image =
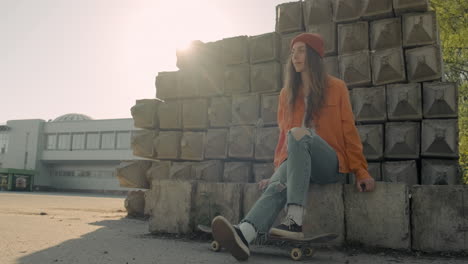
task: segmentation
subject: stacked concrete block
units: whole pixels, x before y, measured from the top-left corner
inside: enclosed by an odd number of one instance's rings
[[[453,185],[460,184],[458,160],[448,160],[426,159],[422,159],[421,171],[421,183],[425,185]]]
[[[208,111],[209,126],[212,128],[223,128],[231,126],[232,97],[215,97],[211,99],[210,104]]]
[[[252,174],[252,166],[251,162],[226,162],[224,165],[223,181],[226,182],[236,182],[241,183],[252,182],[253,175]]]
[[[281,4],[276,7],[276,32],[282,34],[301,31],[304,29],[303,24],[303,13],[302,4],[301,0],[296,2],[293,2]]]
[[[201,77],[198,71],[193,69],[182,69],[184,70],[180,70],[177,76],[177,89],[179,94],[179,98],[186,98],[195,97],[199,96],[199,92],[200,84]]]
[[[363,18],[369,20],[373,19],[389,17],[393,16],[393,7],[392,0],[368,0],[370,1],[365,1],[363,2],[364,6],[364,11],[362,15]]]
[[[127,196],[124,202],[124,205],[127,211],[129,217],[144,217],[145,215],[145,192],[141,190],[137,190],[139,191],[130,191]]]
[[[384,135],[384,130],[382,124],[372,124],[368,125],[358,125],[357,127],[361,140],[363,147],[363,152],[367,160],[381,160],[383,157]]]
[[[420,144],[421,140],[420,131],[420,122],[387,122],[385,125],[385,158],[390,159],[418,159],[420,156]]]
[[[260,107],[261,107],[260,112],[261,124],[264,126],[268,126],[277,125],[277,115],[278,105],[279,93],[272,93],[268,94],[262,94],[260,100],[261,100]]]
[[[176,160],[180,158],[180,146],[181,142],[180,140],[182,136],[182,132],[178,131],[161,131],[154,141],[154,146],[156,155],[153,157],[157,159]]]
[[[421,46],[425,45],[436,44],[439,42],[438,36],[438,29],[437,25],[435,12],[427,12],[425,13],[412,13],[403,15],[403,46],[406,47]]]
[[[269,33],[250,37],[249,40],[249,45],[250,63],[253,64],[272,61],[280,61],[281,45],[281,38],[279,34],[275,32],[271,32],[273,33]]]
[[[206,142],[209,142],[209,144],[205,145],[205,159],[226,159],[228,155],[228,150],[229,130],[227,129],[208,129],[206,136]]]
[[[397,17],[398,18],[391,18],[372,21],[370,24],[370,46],[372,50],[380,50],[392,48],[398,48],[402,46],[401,18]],[[372,2],[377,2],[376,0]]]
[[[385,89],[384,85],[379,87],[363,88],[355,88],[350,91],[350,98],[355,119],[358,122],[373,122],[382,123],[386,121],[387,117],[386,109],[385,104],[386,102]]]
[[[422,123],[421,155],[425,157],[433,157],[458,158],[458,124],[457,119],[425,119]]]
[[[421,85],[418,83],[410,83],[408,84],[398,84],[388,85],[386,89],[387,101],[387,106],[388,118],[390,121],[407,120],[422,120],[422,104]]]
[[[386,182],[397,183],[404,183],[410,185],[415,185],[419,183],[417,167],[415,160],[410,160],[406,161],[387,161],[382,164],[382,180]]]
[[[278,140],[279,135],[279,131],[278,127],[266,127],[262,128],[257,128],[256,132],[255,147],[255,160],[273,161],[274,157],[275,150]]]
[[[423,12],[427,11],[429,6],[429,2],[426,0],[393,0],[393,6],[394,10],[397,15],[404,13],[411,12]]]
[[[339,65],[337,56],[331,56],[323,58],[323,61],[325,68],[328,74],[337,78],[340,78]]]
[[[268,179],[271,178],[274,173],[274,164],[272,163],[257,163],[253,164],[253,172],[254,182],[258,183],[259,182],[264,179]]]
[[[252,93],[271,92],[278,92],[281,88],[281,64],[275,61],[271,62],[262,63],[251,65],[250,70],[251,70],[250,77],[250,85]]]
[[[362,51],[356,53],[341,55],[339,55],[339,70],[341,79],[345,81],[349,87],[361,86],[370,85],[372,82],[371,71],[370,56],[369,51]]]
[[[251,94],[246,95],[236,95],[232,97],[232,113],[231,115],[232,125],[253,125],[257,124],[259,116],[259,109],[260,99],[259,95]]]
[[[259,190],[258,184],[254,183],[249,183],[251,184],[244,184],[244,188],[243,193],[244,195],[243,200],[243,204],[242,217],[245,217],[250,210],[256,202],[260,197],[263,191]]]
[[[195,163],[192,166],[192,174],[196,180],[202,181],[215,182],[221,182],[223,178],[224,168],[224,164],[222,161],[216,160],[208,160],[210,161],[206,161]]]
[[[144,160],[139,160],[137,161],[129,161],[120,163],[116,170],[116,175],[119,181],[121,187],[135,188],[139,188],[148,189],[149,187],[149,182],[146,176],[147,171],[152,167],[152,162]]]
[[[364,21],[348,24],[338,24],[338,38],[339,42],[338,49],[339,54],[346,54],[353,53],[365,50],[369,50],[368,22]]]
[[[413,82],[419,82],[431,80],[437,80],[441,78],[442,74],[442,61],[440,47],[433,45],[416,48],[406,50],[406,59],[408,75],[408,81]]]
[[[326,55],[332,55],[336,54],[337,50],[336,44],[337,32],[337,28],[336,23],[332,22],[329,22],[329,23],[313,25],[309,25],[307,31],[307,32],[312,33],[316,33],[321,35],[324,41],[324,50]]]
[[[424,118],[456,118],[458,115],[458,109],[457,88],[455,83],[431,82],[433,83],[423,83],[423,112]]]
[[[184,130],[206,130],[208,126],[208,100],[200,98],[201,99],[187,99],[182,102],[182,125]]]
[[[172,163],[169,161],[153,161],[151,162],[151,166],[146,172],[146,177],[151,187],[151,185],[154,180],[158,180],[169,179],[170,171],[170,170]]]
[[[138,128],[149,129],[155,129],[159,127],[158,107],[163,102],[158,99],[144,99],[140,100],[136,100],[136,104],[131,108],[131,112],[134,122],[134,126]]]
[[[372,62],[373,84],[376,85],[380,85],[390,83],[402,82],[406,80],[405,62],[403,56],[403,50],[400,48],[393,49],[389,49],[380,51],[376,51],[372,53]]]
[[[255,138],[256,132],[256,127],[252,126],[232,126],[229,132],[228,151],[228,155],[230,158],[247,159],[253,159],[254,157]]]
[[[235,65],[229,65],[225,67],[224,81],[225,83],[225,94],[229,95],[234,94],[242,93],[246,93],[250,92],[250,66],[247,62],[243,64]]]
[[[225,38],[222,42],[222,47],[223,61],[224,65],[236,65],[240,64],[249,63],[249,57],[248,36],[236,36],[238,37]]]
[[[349,22],[359,20],[364,13],[365,4],[364,2],[366,1],[358,0],[335,0],[333,1],[334,7],[334,20],[337,22]]]
[[[166,100],[164,103],[160,104],[158,111],[159,124],[159,128],[163,130],[178,129],[182,129],[182,102],[178,100]]]
[[[169,99],[174,99],[179,97],[179,95],[177,83],[178,77],[177,78],[178,72],[159,72],[157,76],[156,77],[155,83],[156,89],[156,97],[164,100]]]
[[[326,24],[333,21],[333,7],[332,0],[305,0],[303,3],[304,22],[306,30],[308,30],[310,25]]]
[[[192,172],[192,166],[195,164],[192,162],[173,162],[170,168],[169,174],[169,178],[172,180],[177,180],[190,181],[195,180],[195,178]]]
[[[131,146],[133,150],[133,155],[146,158],[154,158],[157,156],[157,152],[156,147],[154,143],[158,136],[158,132],[153,130],[138,130],[133,132],[131,139]]]
[[[202,161],[204,158],[204,151],[206,144],[206,132],[184,132],[181,139],[180,146],[181,150],[180,155],[180,159],[187,160]]]

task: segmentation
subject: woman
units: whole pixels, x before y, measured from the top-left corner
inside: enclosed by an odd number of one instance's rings
[[[343,181],[344,173],[353,172],[356,177],[356,186],[359,191],[373,191],[374,181],[367,171],[367,163],[362,151],[362,145],[355,125],[347,88],[343,81],[326,74],[323,63],[324,49],[323,38],[319,34],[303,33],[291,40],[291,53],[287,68],[285,86],[280,93],[278,111],[279,140],[275,152],[275,171],[271,179],[260,181],[259,189],[265,189],[262,195],[238,226],[233,226],[222,216],[215,217],[212,222],[213,237],[238,260],[247,260],[250,254],[249,245],[256,237],[258,233],[264,233],[291,238],[303,238],[302,221],[309,184],[328,184]],[[278,214],[287,204],[287,216],[280,226],[271,228]]]

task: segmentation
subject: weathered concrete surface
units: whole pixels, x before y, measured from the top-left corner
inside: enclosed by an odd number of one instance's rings
[[[274,164],[272,163],[254,163],[253,166],[254,182],[256,182],[256,183],[264,179],[268,179],[271,178],[274,172]]]
[[[275,32],[271,32],[273,33],[268,33],[249,37],[249,44],[250,64],[260,63],[264,62],[275,61],[279,61],[280,57],[281,47],[281,38],[279,34]]]
[[[182,113],[183,129],[192,130],[200,129],[202,130],[207,129],[208,125],[208,100],[202,98],[196,99],[198,98],[192,98],[183,101],[182,106]]]
[[[407,84],[401,84],[387,85],[386,89],[387,107],[387,111],[389,121],[408,120],[422,120],[422,104],[421,85],[418,83],[409,83]]]
[[[128,216],[137,217],[141,217],[145,216],[145,192],[141,190],[137,190],[139,191],[129,191],[125,200],[124,205],[127,211]]]
[[[301,1],[285,3],[276,6],[276,32],[283,34],[293,32],[302,31],[304,30],[303,25],[303,16],[302,5]]]
[[[373,84],[376,85],[381,85],[391,83],[395,83],[402,82],[406,81],[406,77],[405,62],[403,56],[403,50],[400,48],[392,48],[394,49],[389,49],[378,51],[373,52],[371,60],[372,62]]]
[[[236,95],[232,97],[232,125],[256,125],[259,118],[259,110],[260,99],[259,95],[253,94],[248,94],[246,95]]]
[[[307,200],[307,204],[305,210],[303,230],[306,237],[310,237],[326,233],[335,233],[340,236],[330,244],[339,245],[345,241],[345,224],[343,194],[343,184],[327,184],[325,185],[310,185]]]
[[[408,186],[404,184],[389,183],[377,182],[375,191],[368,193],[359,193],[354,185],[344,185],[344,199],[346,231],[346,240],[350,242],[357,242],[368,246],[377,247],[383,247],[397,249],[410,249],[411,243],[409,196]]]
[[[273,93],[269,94],[262,94],[260,97],[261,102],[260,105],[260,115],[262,124],[266,126],[271,125],[276,125],[277,123],[277,115],[278,105],[279,93]]]
[[[222,41],[222,58],[224,65],[234,65],[246,63],[249,63],[248,36],[239,36],[235,37],[225,38]]]
[[[224,91],[224,68],[219,66],[219,64],[209,64],[207,65],[199,65],[198,70],[200,75],[199,94],[200,96],[205,97],[219,96],[223,95]]]
[[[231,124],[232,105],[232,101],[231,97],[216,97],[211,99],[210,106],[208,110],[208,115],[209,119],[210,127],[214,128],[221,127],[229,127]]]
[[[245,183],[252,182],[253,175],[252,174],[252,163],[250,162],[225,162],[224,166],[223,181],[226,182],[234,182]]]
[[[156,93],[156,97],[162,99],[166,100],[167,99],[174,99],[178,97],[179,95],[177,87],[177,81],[178,77],[177,76],[178,72],[159,72],[155,79]]]
[[[242,205],[243,189],[243,184],[229,183],[218,183],[198,182],[193,211],[195,212],[194,219],[195,225],[202,224],[210,226],[213,218],[218,215],[222,215],[232,223],[236,224],[240,221]]]
[[[139,160],[134,161],[126,162],[121,162],[116,169],[116,176],[118,179],[121,187],[136,188],[141,188],[148,189],[150,186],[149,182],[146,176],[147,171],[149,170],[152,165],[153,161]]]
[[[466,214],[468,206],[467,202],[468,190],[468,186],[414,186],[412,189],[412,223],[413,249],[428,252],[444,251],[445,252],[468,252],[468,243],[467,239],[468,225],[468,218]]]
[[[325,57],[323,60],[324,65],[327,72],[329,74],[337,78],[340,78],[339,68],[338,57],[336,56],[332,56],[330,57]]]
[[[139,128],[154,129],[159,128],[158,108],[162,101],[158,99],[144,99],[140,100],[136,100],[136,104],[130,109],[134,122],[134,126]]]
[[[440,47],[433,45],[431,46],[424,46],[419,48],[409,49],[405,51],[406,55],[407,70],[408,76],[408,80],[411,82],[419,82],[431,80],[436,80],[441,78],[442,74],[442,64]]]
[[[368,51],[365,51],[356,53],[344,55],[339,55],[339,66],[341,79],[343,79],[347,84],[350,87],[362,85],[369,85],[372,81],[370,63],[370,56]]]
[[[181,49],[177,48],[176,51],[176,65],[179,69],[184,70],[189,69],[193,69],[197,66],[195,65],[200,65],[203,58],[202,53],[203,48],[204,44],[202,41],[198,40],[193,40],[190,44],[190,49]]]
[[[369,50],[368,22],[364,21],[360,21],[362,22],[358,22],[350,24],[338,24],[338,54],[348,54],[357,52],[365,50]]]
[[[329,23],[333,21],[333,13],[332,0],[305,0],[303,3],[303,8],[304,22],[306,30],[307,31],[310,25],[313,25]]]
[[[355,119],[358,122],[385,122],[387,118],[386,109],[386,103],[385,86],[378,86],[380,87],[360,88],[355,88],[350,91],[350,98]]]
[[[329,22],[329,23],[313,25],[309,25],[308,28],[308,32],[312,33],[316,33],[321,35],[324,41],[324,50],[326,55],[335,55],[337,52],[336,42],[337,34],[337,28],[336,23],[332,22]]]
[[[439,43],[437,26],[436,15],[434,11],[425,13],[421,13],[403,14],[403,46],[406,47],[418,46],[434,44]]]
[[[403,13],[412,12],[425,12],[428,10],[429,6],[429,1],[427,0],[393,0],[393,7],[396,14],[397,15],[399,15]]]
[[[281,53],[280,57],[281,63],[285,63],[288,61],[290,54],[290,44],[293,38],[302,33],[305,33],[302,31],[298,31],[300,32],[295,32],[283,35],[281,35]]]
[[[387,122],[385,125],[385,158],[402,159],[418,159],[420,155],[420,148],[421,136],[420,131],[421,127],[419,122]]]
[[[370,22],[370,44],[372,50],[381,50],[391,48],[397,48],[402,46],[401,17],[392,18],[377,20]],[[376,0],[371,2],[377,2]]]
[[[445,82],[433,82],[429,83],[423,83],[423,113],[425,118],[456,118],[458,115],[458,100],[457,96],[458,92],[457,86],[455,83]]]
[[[190,233],[193,229],[193,214],[192,205],[194,202],[196,183],[185,181],[180,181],[162,180],[153,182],[152,190],[147,191],[152,193],[154,201],[151,208],[150,207],[151,216],[149,220],[149,231],[152,233],[164,232],[169,233]]]
[[[185,160],[189,160],[200,161],[204,159],[205,144],[207,143],[206,138],[206,132],[183,132],[180,144],[181,149],[181,153],[180,158]]]
[[[159,133],[157,131],[149,130],[139,130],[134,132],[133,132],[131,140],[131,147],[135,156],[143,157],[148,158],[155,158],[157,155],[155,148],[154,141],[158,136]]]
[[[278,141],[279,135],[279,127],[265,127],[263,128],[257,128],[256,132],[255,147],[255,159],[258,160],[273,161],[275,149]]]
[[[364,11],[362,15],[363,19],[373,19],[389,17],[393,16],[393,11],[392,0],[380,0],[376,1],[364,1]]]
[[[421,184],[426,185],[452,185],[461,184],[461,178],[459,174],[459,165],[457,160],[448,160],[426,159],[422,159],[421,163]]]
[[[153,161],[151,162],[151,166],[146,172],[146,176],[147,180],[150,184],[151,185],[154,180],[156,180],[169,179],[170,171],[171,165],[172,167],[172,162],[168,161]]]
[[[389,161],[383,162],[382,167],[382,177],[383,181],[387,182],[396,183],[405,183],[409,185],[415,185],[419,183],[416,162],[415,160],[410,160],[406,161],[392,161],[394,162]]]
[[[363,147],[363,152],[367,160],[379,160],[383,158],[384,133],[382,124],[374,124],[370,125],[357,125],[357,127]]]
[[[226,159],[228,154],[228,145],[229,129],[210,129],[207,131],[206,140],[210,143],[205,145],[205,158],[210,159]]]
[[[199,91],[201,79],[200,73],[199,73],[198,69],[194,68],[195,69],[184,69],[179,71],[178,76],[177,83],[179,95],[180,98],[190,98],[199,96]]]
[[[195,179],[200,181],[217,182],[222,182],[223,178],[224,169],[224,165],[223,161],[213,160],[209,161],[199,162],[193,164],[192,167],[192,175],[193,173]]]
[[[243,64],[226,66],[225,69],[224,79],[225,87],[225,93],[226,95],[242,93],[246,93],[250,92],[250,66],[247,62]]]
[[[368,162],[368,171],[372,178],[376,181],[383,181],[382,176],[382,162]],[[348,176],[348,183],[350,184],[354,184],[356,183],[356,179],[354,174],[353,173],[349,173]]]
[[[252,126],[234,126],[230,128],[229,137],[228,156],[232,158],[249,159],[254,159],[254,150],[256,134],[256,128]]]
[[[262,63],[251,65],[250,70],[251,70],[250,77],[250,82],[251,90],[253,93],[274,92],[278,92],[281,88],[281,64],[275,61],[271,62]]]
[[[178,159],[180,156],[180,140],[182,136],[182,132],[176,131],[162,131],[154,141],[155,150],[157,154],[156,155],[156,159]]]
[[[164,104],[160,104],[158,112],[159,124],[160,129],[182,129],[182,102],[178,100],[166,100]]]
[[[458,124],[457,119],[426,119],[422,121],[422,124],[421,155],[425,157],[450,157],[455,158],[459,156],[458,149]]]
[[[173,162],[170,168],[169,174],[169,178],[172,180],[190,181],[195,180],[195,176],[194,176],[192,168],[194,164],[197,164],[194,162]]]
[[[364,9],[364,2],[366,1],[356,0],[334,0],[334,21],[337,22],[348,22],[357,20],[363,15]]]

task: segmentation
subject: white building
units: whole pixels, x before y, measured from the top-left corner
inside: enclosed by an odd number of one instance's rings
[[[131,118],[123,119],[94,120],[83,114],[67,114],[48,122],[39,119],[23,120],[13,120],[7,121],[6,125],[0,125],[0,168],[27,169],[36,171],[33,190],[76,190],[99,191],[120,191],[128,189],[120,187],[114,171],[120,161],[138,159],[132,154],[131,145],[131,135],[136,129]]]

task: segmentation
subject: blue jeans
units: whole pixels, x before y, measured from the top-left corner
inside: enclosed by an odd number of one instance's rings
[[[272,176],[269,184],[252,208],[241,222],[247,222],[253,225],[258,233],[267,233],[274,223],[278,215],[286,204],[292,204],[305,206],[307,196],[310,183],[315,184],[328,184],[340,182],[344,182],[344,174],[340,174],[337,156],[333,148],[328,145],[321,137],[317,135],[313,129],[307,129],[310,135],[307,134],[298,140],[294,136],[290,130],[287,135],[288,157],[279,167]]]

